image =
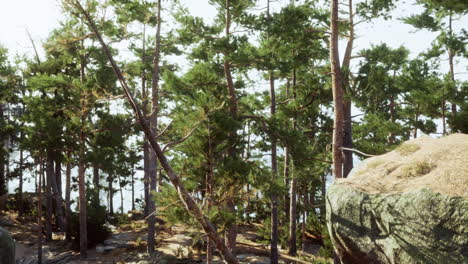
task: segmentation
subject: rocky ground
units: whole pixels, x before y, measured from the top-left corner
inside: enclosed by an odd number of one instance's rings
[[[43,263],[48,264],[114,264],[127,263],[131,264],[176,263],[206,263],[204,251],[192,245],[192,235],[198,231],[188,229],[181,225],[169,226],[158,226],[157,253],[151,256],[146,253],[146,235],[145,224],[142,219],[121,227],[109,226],[112,232],[109,238],[102,243],[88,250],[88,260],[80,261],[77,253],[71,250],[71,244],[65,241],[63,234],[54,233],[54,241],[43,244]],[[37,242],[37,226],[32,219],[19,219],[13,214],[0,216],[0,225],[6,227],[17,242],[16,253],[17,264],[36,264],[38,249]],[[236,252],[240,263],[248,263],[263,264],[270,263],[268,256],[269,252],[268,245],[258,242],[255,232],[258,227],[254,225],[243,225],[238,238],[238,246]],[[301,252],[299,257],[288,256],[285,251],[281,250],[281,263],[313,263],[317,259],[314,255],[320,247],[308,241],[305,252]],[[224,263],[216,253],[213,263]]]

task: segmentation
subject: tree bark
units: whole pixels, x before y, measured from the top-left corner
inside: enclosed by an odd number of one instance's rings
[[[161,148],[157,142],[155,135],[151,132],[139,107],[136,103],[127,84],[126,80],[104,41],[100,33],[91,18],[78,1],[74,1],[76,6],[84,17],[92,30],[95,34],[105,53],[123,89],[126,96],[132,107],[136,117],[140,124],[152,148],[155,152],[162,166],[166,172],[169,179],[177,191],[180,199],[184,205],[187,211],[193,215],[213,241],[225,261],[230,264],[237,264],[238,262],[235,256],[226,246],[224,242],[218,234],[214,226],[202,212],[190,194],[185,188],[181,182],[180,176],[175,173],[172,167],[169,163]]]
[[[65,203],[66,209],[65,213],[66,221],[66,239],[67,241],[71,241],[71,202],[70,196],[71,192],[71,155],[69,151],[67,154],[66,175],[65,199]]]
[[[279,259],[278,246],[278,200],[277,195],[276,184],[278,176],[277,161],[277,147],[276,138],[272,137],[271,140],[271,164],[272,174],[271,179],[273,188],[274,189],[270,190],[271,194],[271,235],[270,258],[272,264],[277,264]],[[270,111],[271,117],[274,118],[276,111],[275,85],[275,80],[272,72],[270,72],[270,96],[271,94]]]
[[[55,212],[56,221],[58,228],[59,226],[60,231],[65,231],[65,223],[63,209],[63,200],[61,194],[61,184],[59,185],[57,181],[58,178],[61,178],[61,164],[58,160],[55,163],[55,175],[52,175],[51,179],[52,181],[52,189],[54,198]]]
[[[7,183],[6,179],[5,170],[5,158],[2,154],[4,153],[0,153],[0,211],[1,213],[4,209],[5,211],[7,192],[7,188],[6,183]],[[0,103],[0,118],[4,120],[4,105]],[[0,143],[1,145],[2,143],[1,147],[6,149],[3,142]]]
[[[131,181],[131,210],[134,211],[135,209],[135,185],[134,187],[135,181],[135,173],[134,168],[132,168]]]
[[[79,212],[80,234],[80,259],[85,260],[87,257],[87,222],[86,201],[85,178],[85,169],[84,154],[84,150],[82,150],[79,159],[78,171],[79,189]],[[81,135],[82,140],[81,144],[84,144],[84,134],[82,130]],[[85,146],[80,147],[83,149]]]
[[[43,224],[42,221],[42,181],[44,172],[43,171],[42,159],[39,159],[39,178],[37,191],[38,195],[38,205],[37,203],[38,211],[38,219],[37,217],[38,225],[38,264],[42,264],[42,240],[43,242],[42,233]]]
[[[455,81],[454,62],[454,57],[455,55],[453,50],[449,47],[448,49],[449,61],[449,66],[450,72],[449,72],[451,80],[455,86]],[[452,37],[453,37],[453,28],[452,24],[453,20],[452,15],[452,11],[450,11],[449,18],[449,36]],[[452,113],[455,116],[457,112],[457,108],[456,104],[452,103],[451,107]]]
[[[330,20],[331,25],[330,46],[330,56],[332,80],[332,87],[334,106],[334,121],[333,144],[333,160],[334,174],[335,178],[343,178],[343,161],[342,157],[343,137],[343,123],[344,119],[343,110],[343,93],[340,68],[338,46],[338,36],[339,32],[338,23],[338,0],[331,0],[331,16]]]
[[[238,112],[238,104],[233,81],[231,70],[231,64],[229,60],[225,56],[224,63],[224,71],[227,84],[229,100],[229,104],[231,116],[234,120],[237,120]],[[229,250],[233,251],[236,245],[237,231],[237,226],[236,219],[226,227],[226,244]],[[225,34],[228,41],[230,40],[230,31],[231,21],[230,4],[231,4],[230,0],[226,0]],[[226,207],[231,214],[236,218],[236,212],[234,200],[231,193],[227,195],[231,196],[226,198]],[[228,150],[228,154],[231,158],[235,159],[237,154],[236,151],[235,146],[230,146]],[[228,133],[230,138],[236,138],[236,131],[232,131]]]
[[[157,26],[155,39],[156,39],[154,56],[152,80],[152,108],[150,120],[150,127],[152,135],[157,135],[157,130],[159,106],[159,94],[160,62],[161,22],[162,24],[161,15],[161,0],[157,0]],[[156,212],[156,200],[155,198],[157,182],[157,159],[156,154],[152,151],[150,151],[149,161],[150,183],[150,203],[148,208],[150,215],[148,218],[148,237],[147,250],[150,254],[154,252],[155,248],[155,234]]]
[[[296,179],[293,171],[291,175],[290,185],[290,189],[289,193],[290,197],[290,206],[289,204],[290,211],[289,215],[290,217],[289,222],[290,220],[289,226],[290,224],[289,243],[289,249],[288,254],[294,256],[296,256],[297,252],[296,237],[296,187]]]
[[[149,210],[148,208],[150,201],[149,183],[150,179],[149,164],[149,158],[150,156],[148,139],[145,136],[145,141],[143,145],[143,149],[144,155],[143,154],[144,166],[144,180],[143,178],[144,186],[144,213],[145,217],[149,215]],[[142,77],[141,75],[142,85],[142,107],[144,118],[145,116],[145,122],[148,115],[147,111],[148,103],[148,93],[146,87],[146,72],[143,66]],[[142,56],[141,60],[143,65],[145,64],[146,58],[146,24],[144,24],[143,29],[142,52]]]
[[[205,199],[207,199],[207,205],[208,211],[210,211],[213,203],[212,198],[213,200],[214,180],[214,168],[213,149],[213,145],[211,131],[211,126],[208,122],[208,153],[207,158],[208,172],[206,176],[206,195]],[[211,239],[208,235],[207,240],[207,264],[212,264],[213,258],[213,244]]]
[[[24,164],[23,149],[20,145],[20,150],[19,169],[19,189],[18,187],[19,192],[18,199],[18,208],[20,218],[22,216],[23,216],[24,211],[23,194],[23,168]],[[24,134],[22,130],[21,129],[20,136],[20,142],[23,142],[24,138]]]
[[[344,124],[343,145],[345,148],[352,149],[353,147],[352,132],[352,122],[351,118],[352,114],[351,109],[352,102],[351,98],[350,69],[350,64],[352,55],[354,40],[354,21],[353,4],[352,0],[348,0],[349,24],[350,26],[349,35],[341,70],[342,68],[343,90],[344,94],[343,101],[343,114]],[[353,152],[348,150],[343,150],[343,176],[345,179],[353,168]]]
[[[86,111],[86,104],[85,99],[82,94],[82,98],[80,98],[81,109],[80,132],[79,139],[78,176],[79,198],[79,214],[80,236],[80,260],[86,260],[87,256],[87,245],[88,247],[87,238],[87,207],[85,175],[86,168],[85,165],[85,158],[86,138],[85,133]],[[85,69],[84,58],[82,55],[80,58],[80,81],[83,86],[85,82]],[[84,44],[82,40],[81,45],[82,50],[84,45]]]
[[[98,164],[94,164],[93,167],[93,183],[94,189],[93,196],[93,204],[96,205],[100,205],[100,186],[99,182],[100,182],[99,168]]]
[[[48,242],[52,241],[52,212],[53,208],[52,187],[52,180],[54,176],[54,173],[53,160],[51,156],[51,150],[47,150],[46,167],[46,202],[47,206],[46,211],[46,236],[45,240]]]
[[[113,198],[114,194],[113,187],[113,176],[114,175],[110,174],[108,176],[108,190],[109,208],[109,213],[111,216],[114,215],[114,209]]]
[[[289,241],[289,249],[288,253],[294,257],[297,253],[297,249],[296,240],[297,242],[296,233],[297,225],[296,208],[297,204],[296,197],[296,181],[294,167],[294,161],[295,160],[291,159],[293,167],[293,170],[291,174],[289,196],[290,200],[289,209],[289,224],[290,228]],[[297,95],[296,90],[297,77],[296,74],[296,70],[294,67],[293,71],[292,82],[292,94],[294,102],[296,102]],[[295,109],[293,120],[293,130],[295,131],[297,128],[297,109]],[[294,56],[294,50],[293,53]]]

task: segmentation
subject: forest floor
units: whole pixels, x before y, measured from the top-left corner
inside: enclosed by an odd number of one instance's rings
[[[192,241],[195,236],[203,239],[203,234],[198,231],[182,225],[174,225],[170,226],[159,221],[157,231],[157,253],[151,257],[146,253],[146,245],[147,235],[146,224],[144,220],[135,220],[128,224],[117,227],[111,226],[112,233],[104,243],[88,249],[88,259],[80,262],[78,253],[71,250],[72,243],[65,241],[63,234],[54,233],[53,237],[54,241],[43,244],[43,263],[58,264],[66,263],[75,264],[118,264],[122,263],[139,264],[164,263],[173,264],[206,263],[204,251]],[[38,224],[31,218],[18,218],[15,213],[9,213],[0,217],[3,224],[17,242],[16,251],[17,264],[30,264],[37,263],[38,243]],[[259,241],[255,231],[259,228],[258,224],[240,225],[236,253],[241,263],[248,263],[265,264],[269,263],[269,246]],[[286,251],[280,249],[280,263],[313,263],[318,260],[322,263],[327,263],[325,259],[315,256],[320,246],[308,238],[304,252],[300,250],[299,257],[288,256]],[[223,263],[216,252],[213,263]]]

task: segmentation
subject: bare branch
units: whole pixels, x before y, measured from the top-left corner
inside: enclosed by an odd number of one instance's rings
[[[163,149],[163,152],[166,152],[168,149],[173,147],[181,143],[182,143],[190,137],[198,127],[198,125],[202,122],[199,122],[190,132],[180,139],[179,140],[168,143]]]
[[[364,156],[371,157],[375,157],[376,155],[367,154],[355,149],[349,148],[341,147],[342,150],[346,150],[355,152],[360,154]]]

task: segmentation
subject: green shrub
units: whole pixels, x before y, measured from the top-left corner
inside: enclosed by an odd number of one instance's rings
[[[329,258],[333,256],[334,251],[333,247],[327,227],[324,220],[320,219],[316,216],[314,214],[310,214],[307,220],[307,229],[312,231],[310,232],[314,234],[315,234],[321,237],[322,237],[322,245],[319,250],[318,255],[324,257]]]
[[[87,233],[88,247],[91,247],[103,242],[106,238],[107,239],[111,232],[108,228],[104,226],[106,222],[107,214],[107,210],[105,206],[101,205],[96,205],[92,200],[92,195],[87,195],[87,204],[86,208],[87,212]],[[79,213],[77,208],[76,212],[72,213],[71,222],[71,232],[74,239],[73,247],[75,250],[79,249],[80,234],[79,219]]]

